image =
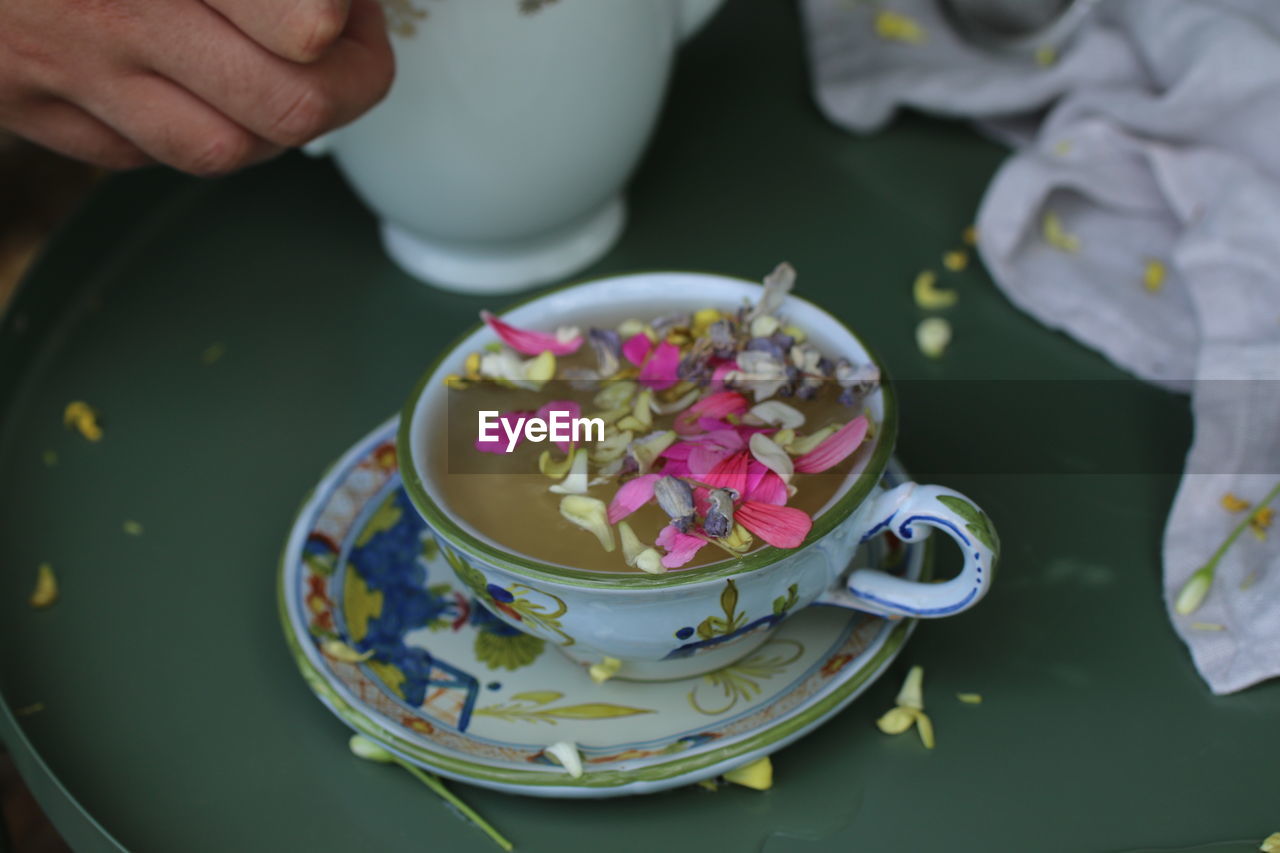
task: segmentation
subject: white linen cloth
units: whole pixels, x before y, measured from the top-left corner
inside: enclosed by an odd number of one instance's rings
[[[979,121],[1015,146],[991,183],[977,215],[980,255],[1006,297],[1050,327],[1063,330],[1145,380],[1191,393],[1196,432],[1163,538],[1164,590],[1172,621],[1213,692],[1228,693],[1280,674],[1280,521],[1264,542],[1246,532],[1224,555],[1204,605],[1186,617],[1172,610],[1180,588],[1249,512],[1230,514],[1220,503],[1225,492],[1256,502],[1280,479],[1280,16],[1280,2],[1265,0],[1104,0],[1051,64],[982,50],[957,35],[933,0],[889,0],[876,4],[836,0],[802,0],[816,99],[830,120],[856,133],[882,128],[900,106]],[[879,37],[873,22],[882,9],[911,17],[924,32],[916,44]],[[1053,247],[1043,236],[1044,218],[1051,211],[1080,243],[1076,253]],[[1142,282],[1151,260],[1167,270],[1162,288],[1151,293]]]

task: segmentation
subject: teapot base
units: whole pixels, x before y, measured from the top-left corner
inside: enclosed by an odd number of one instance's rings
[[[390,222],[383,221],[380,229],[384,247],[388,254],[405,272],[426,283],[450,291],[473,294],[507,293],[527,289],[572,275],[597,260],[609,250],[621,235],[626,220],[625,203],[621,195],[617,195],[595,210],[563,227],[531,239],[508,243],[486,243],[441,241],[415,233]]]

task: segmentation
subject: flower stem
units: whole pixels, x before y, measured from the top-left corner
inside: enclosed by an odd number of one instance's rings
[[[1191,576],[1179,598],[1178,611],[1184,615],[1195,610],[1215,575],[1217,565],[1236,540],[1249,525],[1256,513],[1274,500],[1280,493],[1280,482],[1278,482],[1237,525],[1228,535],[1207,561]],[[1187,590],[1197,578],[1203,578],[1204,591],[1192,601]]]
[[[1205,565],[1211,572],[1215,570],[1217,564],[1237,538],[1243,533],[1256,513],[1274,500],[1280,493],[1280,481],[1274,487],[1256,505],[1231,532],[1225,540],[1214,553]]]
[[[514,845],[470,807],[450,791],[437,776],[424,772],[419,768],[396,757],[394,761],[434,792],[480,829],[505,851],[513,851]]]

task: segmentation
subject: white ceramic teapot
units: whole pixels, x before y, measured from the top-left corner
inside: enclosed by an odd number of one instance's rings
[[[621,190],[645,147],[663,99],[676,46],[716,11],[722,0],[383,0],[397,63],[397,78],[387,98],[361,119],[307,146],[310,153],[331,153],[353,188],[380,217],[383,242],[392,258],[411,275],[445,288],[475,293],[513,291],[573,274],[605,253],[621,233],[626,215]]]

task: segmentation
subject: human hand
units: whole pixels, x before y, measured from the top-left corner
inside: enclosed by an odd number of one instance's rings
[[[0,5],[0,126],[61,153],[111,168],[129,168],[157,161],[197,175],[219,175],[264,159],[350,121],[379,101],[390,86],[395,68],[378,0],[1,0]]]

